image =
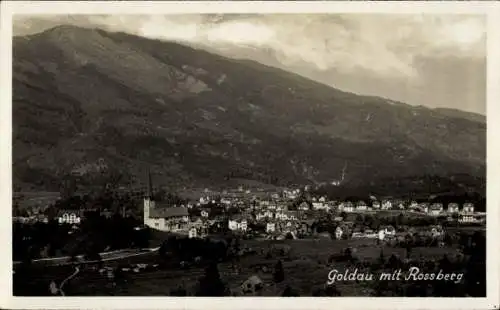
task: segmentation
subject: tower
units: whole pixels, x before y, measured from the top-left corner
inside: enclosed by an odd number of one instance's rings
[[[143,216],[144,225],[147,225],[149,221],[148,222],[150,215],[150,209],[155,207],[155,204],[153,196],[153,191],[152,180],[150,171],[148,171],[148,186],[147,191],[144,198],[143,211],[144,215]]]

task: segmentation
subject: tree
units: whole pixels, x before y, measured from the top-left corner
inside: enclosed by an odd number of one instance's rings
[[[410,259],[413,248],[412,243],[410,241],[406,241],[406,258],[409,259]]]
[[[284,275],[284,271],[283,266],[281,260],[277,260],[279,261],[276,263],[273,275],[273,279],[275,283],[280,283],[283,281],[284,281],[285,276]]]
[[[380,264],[383,265],[385,265],[385,259],[383,249],[380,250],[379,258],[379,260],[378,258]]]
[[[299,297],[299,294],[288,285],[287,285],[282,294],[283,297]]]
[[[185,288],[181,286],[177,287],[177,288],[170,291],[170,296],[177,296],[181,297],[183,296],[187,296],[187,292]]]
[[[205,269],[205,275],[200,279],[196,296],[207,296],[211,297],[224,296],[228,295],[228,291],[225,285],[222,281],[218,270],[217,263],[213,262]]]
[[[341,294],[339,290],[337,288],[335,284],[331,285],[328,285],[325,289],[325,295],[328,296],[332,297],[341,296]]]

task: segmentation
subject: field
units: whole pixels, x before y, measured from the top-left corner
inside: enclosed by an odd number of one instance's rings
[[[374,240],[355,240],[303,239],[305,240],[263,241],[251,240],[243,241],[242,245],[250,247],[260,253],[242,258],[239,263],[240,269],[238,273],[229,262],[219,264],[219,270],[222,280],[229,285],[233,292],[237,292],[242,282],[252,275],[258,275],[266,285],[262,295],[267,296],[280,295],[288,284],[302,296],[310,295],[315,288],[322,288],[328,279],[328,274],[332,269],[345,270],[345,263],[328,264],[328,259],[330,255],[339,253],[343,248],[350,247],[356,248],[355,255],[361,260],[373,261],[378,258],[382,249],[385,257],[395,254],[401,257],[405,257],[405,250],[400,248],[383,247],[376,245]],[[126,282],[114,285],[96,271],[86,270],[68,284],[67,289],[69,295],[89,296],[94,295],[135,296],[164,296],[169,294],[171,290],[182,285],[191,295],[198,281],[204,274],[204,269],[200,267],[193,267],[186,269],[177,268],[165,269],[135,273],[130,273],[125,276]],[[361,282],[339,282],[337,288],[343,296],[368,295],[370,289]],[[438,259],[444,254],[452,255],[457,251],[452,248],[413,248],[412,257],[418,257],[422,256],[429,259]],[[105,262],[109,266],[118,264],[145,263],[153,264],[161,262],[157,253],[145,256],[135,257],[115,262]],[[278,259],[282,259],[286,281],[275,286],[272,282],[272,270]],[[272,247],[291,247],[290,255],[283,257],[276,255],[266,258],[261,252],[265,252]],[[268,271],[263,271],[261,266],[266,266]],[[70,270],[65,273],[70,274]]]

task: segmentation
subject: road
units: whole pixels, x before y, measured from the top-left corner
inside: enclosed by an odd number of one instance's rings
[[[75,269],[74,273],[73,273],[62,281],[59,287],[59,291],[63,297],[65,294],[63,290],[64,285],[71,279],[75,277],[80,271],[79,267],[75,267]]]
[[[138,252],[138,250],[130,249],[125,249],[114,251],[107,252],[103,252],[99,253],[102,261],[108,261],[122,259],[135,256],[147,254],[154,252],[159,250],[159,246],[154,248],[147,248],[142,252]],[[46,258],[32,260],[32,263],[48,263],[51,265],[62,265],[71,264],[69,261],[71,257],[69,256],[60,257]],[[92,261],[87,261],[83,260],[85,255],[77,255],[78,263],[94,262]],[[13,266],[20,264],[20,261],[13,262]],[[133,251],[133,253],[130,252]]]

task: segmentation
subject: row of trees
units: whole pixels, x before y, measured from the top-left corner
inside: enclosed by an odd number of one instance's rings
[[[135,228],[141,223],[131,217],[123,217],[117,214],[109,218],[99,215],[99,213],[89,213],[83,221],[78,229],[74,229],[71,225],[67,224],[61,225],[57,221],[53,220],[46,223],[24,224],[18,223],[13,223],[13,258],[17,261],[28,261],[39,258],[69,255],[74,256],[87,253],[97,253],[107,250],[112,250],[133,247],[147,247],[149,242],[150,235],[147,229],[136,230]]]

